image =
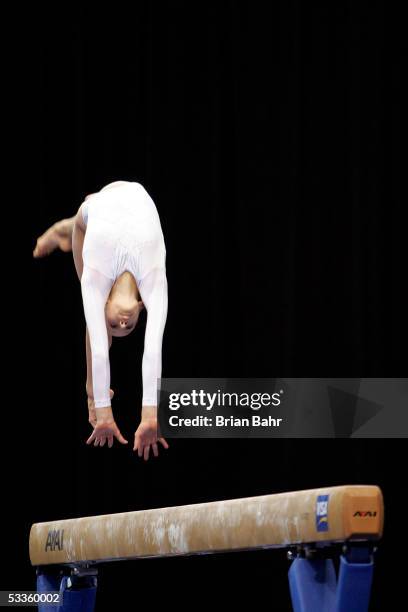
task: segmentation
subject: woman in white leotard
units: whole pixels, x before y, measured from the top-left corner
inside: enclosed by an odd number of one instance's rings
[[[143,393],[141,422],[135,434],[134,450],[148,459],[151,447],[154,455],[158,454],[157,441],[167,448],[167,443],[157,433],[157,380],[161,375],[161,358],[162,342],[167,313],[167,285],[165,265],[166,251],[159,217],[154,202],[141,184],[134,182],[116,181],[104,187],[98,192],[86,197],[75,217],[57,223],[38,239],[34,254],[35,258],[43,256],[58,246],[63,250],[70,250],[71,242],[75,265],[80,282],[87,328],[86,335],[87,375],[86,389],[88,396],[89,420],[95,429],[87,442],[96,446],[112,446],[114,436],[123,444],[128,443],[121,434],[113,418],[111,403],[109,351],[113,336],[125,336],[133,330],[143,307],[147,310],[147,317],[142,367]]]

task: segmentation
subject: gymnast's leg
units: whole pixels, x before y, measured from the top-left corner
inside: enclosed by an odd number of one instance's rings
[[[55,223],[46,230],[37,240],[36,245],[33,251],[33,256],[36,258],[40,258],[48,255],[58,248],[64,252],[68,252],[72,251],[72,238],[76,214],[70,218],[63,219]],[[88,194],[85,198],[85,202],[89,197],[93,194]]]
[[[56,249],[58,248],[64,252],[68,252],[72,250],[72,233],[74,224],[75,216],[71,217],[73,218],[63,219],[55,223],[47,229],[47,231],[38,238],[32,255],[36,258],[40,258],[48,255]]]

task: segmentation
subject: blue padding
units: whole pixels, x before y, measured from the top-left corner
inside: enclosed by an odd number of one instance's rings
[[[374,564],[372,560],[366,563],[349,563],[344,556],[341,556],[337,593],[337,599],[335,612],[367,612],[369,607],[370,593],[372,582]]]
[[[56,591],[62,593],[62,605],[55,606],[43,605],[38,605],[38,612],[93,612],[95,607],[96,593],[97,588],[96,583],[96,578],[92,577],[87,580],[84,586],[77,589],[70,589],[67,585],[68,576],[49,575],[40,573],[37,577],[37,592],[44,593],[52,591]]]
[[[302,558],[298,558],[293,561],[289,571],[289,582],[292,604],[294,612],[333,612],[335,603],[336,589],[336,576],[334,566],[332,560],[310,560]]]

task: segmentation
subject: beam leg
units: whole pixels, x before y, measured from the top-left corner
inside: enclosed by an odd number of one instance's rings
[[[61,593],[62,599],[62,603],[58,606],[43,605],[39,604],[38,608],[38,612],[70,612],[93,612],[95,607],[97,584],[96,570],[88,574],[79,572],[74,570],[71,575],[64,575],[63,572],[48,572],[45,570],[39,570],[37,574],[37,593],[46,593],[52,591]]]
[[[364,562],[352,562],[342,555],[340,559],[340,565],[335,612],[367,612],[369,608],[369,604],[373,573],[374,564],[371,557]]]
[[[292,604],[294,612],[332,612],[334,608],[336,592],[336,575],[334,566],[331,559],[320,559],[312,560],[298,557],[293,561],[289,571],[289,582]]]

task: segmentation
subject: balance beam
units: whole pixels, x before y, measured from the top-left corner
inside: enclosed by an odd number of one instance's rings
[[[261,548],[276,548],[315,543],[327,544],[352,540],[375,540],[381,538],[383,527],[383,500],[381,490],[376,486],[351,485],[316,489],[182,506],[63,520],[33,524],[30,531],[29,546],[31,564],[35,566],[101,562],[139,558],[199,554]]]

